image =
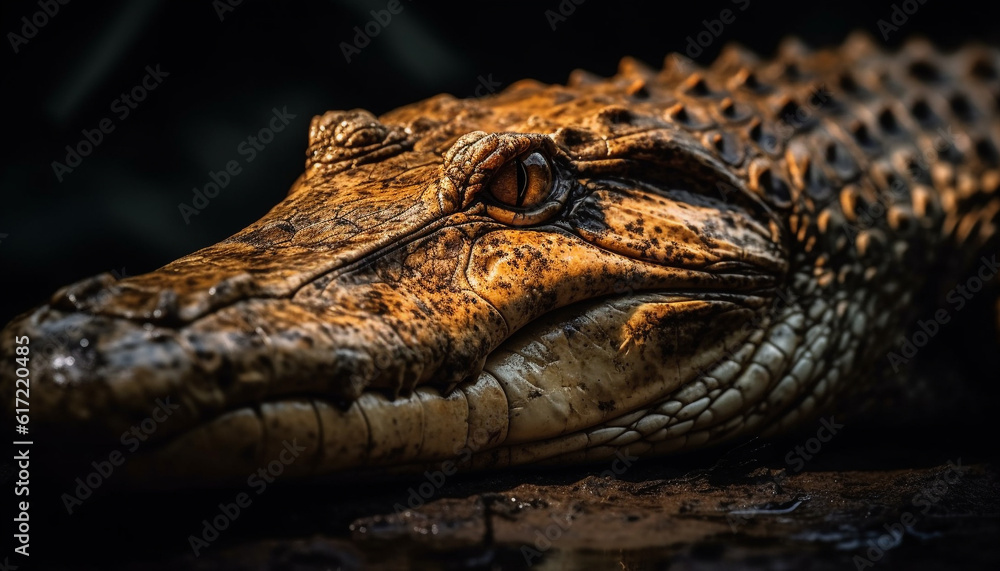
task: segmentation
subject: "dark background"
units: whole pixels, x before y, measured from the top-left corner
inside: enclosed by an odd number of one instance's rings
[[[863,29],[882,42],[877,22],[891,17],[894,1],[774,2],[739,0],[641,3],[589,0],[578,6],[562,0],[562,10],[570,13],[552,29],[545,10],[560,11],[560,0],[468,3],[453,7],[401,0],[402,11],[348,63],[339,44],[354,41],[354,26],[364,26],[389,0],[265,3],[245,1],[219,16],[216,9],[226,1],[177,2],[129,0],[99,3],[72,0],[13,53],[8,33],[22,34],[23,21],[41,10],[37,1],[3,4],[3,151],[0,157],[0,324],[44,301],[61,285],[101,272],[136,275],[223,239],[261,216],[282,197],[303,168],[309,119],[327,110],[363,107],[377,114],[442,92],[471,97],[484,82],[505,86],[524,77],[563,83],[572,69],[581,67],[603,75],[614,74],[620,56],[631,55],[657,67],[668,52],[680,51],[726,8],[737,16],[696,60],[707,65],[727,41],[738,41],[767,56],[790,33],[818,45],[838,44],[852,30]],[[924,35],[947,48],[971,39],[1000,44],[997,3],[935,0],[911,0],[907,7],[920,6],[885,44],[891,49],[913,35]],[[177,207],[233,159],[244,169],[202,212],[185,223]],[[53,172],[52,161],[66,161],[66,145],[75,145],[107,116],[116,128],[60,183]],[[124,120],[111,108],[114,101],[141,81],[149,65],[170,73]],[[238,145],[269,123],[274,107],[297,116],[248,164]],[[57,553],[69,535],[35,527],[36,551]],[[129,518],[117,518],[115,535],[131,527]],[[114,536],[108,536],[108,548],[120,548]]]
[[[303,168],[309,118],[330,109],[366,108],[378,114],[441,92],[470,97],[485,80],[505,86],[522,77],[562,83],[573,68],[582,67],[606,76],[614,73],[619,57],[630,54],[658,67],[665,54],[680,50],[726,7],[737,15],[697,60],[708,64],[727,41],[738,41],[767,55],[791,32],[815,44],[839,43],[851,29],[864,29],[881,41],[877,20],[891,17],[892,2],[767,2],[760,0],[636,3],[589,0],[578,6],[563,0],[562,11],[574,10],[553,29],[544,12],[560,10],[560,0],[491,3],[471,2],[455,7],[400,0],[403,10],[348,64],[339,44],[354,40],[354,26],[364,26],[389,0],[265,3],[245,1],[218,16],[226,1],[176,2],[131,0],[99,3],[69,2],[14,53],[8,33],[22,34],[22,19],[41,11],[37,1],[3,3],[4,150],[0,158],[0,290],[0,324],[41,302],[62,285],[104,271],[135,276],[228,236],[256,219],[280,199]],[[997,3],[910,0],[918,9],[886,42],[890,47],[917,33],[949,46],[971,38],[997,42]],[[192,200],[192,189],[235,158],[244,169],[205,209],[186,224],[177,207]],[[61,183],[54,175],[52,161],[66,161],[66,144],[74,146],[106,116],[116,127]],[[285,108],[297,118],[248,164],[238,150],[240,143],[267,125],[273,108]],[[123,120],[111,109],[113,101],[139,83],[150,65],[170,74]]]

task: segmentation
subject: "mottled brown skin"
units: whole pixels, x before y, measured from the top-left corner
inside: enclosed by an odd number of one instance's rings
[[[672,55],[659,72],[626,58],[610,80],[575,71],[567,86],[522,81],[487,99],[461,100],[443,95],[375,117],[366,111],[329,112],[311,122],[305,172],[269,214],[230,238],[141,276],[119,280],[103,275],[63,288],[47,304],[14,320],[0,335],[3,405],[12,410],[14,337],[30,335],[32,354],[32,427],[78,440],[83,451],[106,451],[126,427],[148,416],[158,396],[182,405],[134,458],[125,477],[138,486],[206,485],[243,479],[294,438],[309,449],[289,474],[316,475],[375,466],[417,466],[457,457],[475,468],[546,461],[594,461],[627,449],[632,454],[656,454],[714,444],[740,435],[776,432],[838,404],[862,387],[915,315],[935,309],[912,306],[933,271],[949,284],[973,274],[981,255],[994,253],[1000,198],[999,52],[976,45],[946,56],[920,41],[888,55],[856,35],[839,48],[812,52],[792,40],[770,62],[732,46],[707,70]],[[534,151],[549,159],[553,184],[535,207],[507,208],[496,196],[505,168]]]

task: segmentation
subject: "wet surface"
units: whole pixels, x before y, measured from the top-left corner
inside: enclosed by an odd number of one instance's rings
[[[363,484],[283,484],[279,479],[259,495],[249,489],[172,494],[111,495],[90,499],[71,517],[59,514],[63,549],[43,555],[53,569],[260,569],[277,570],[385,568],[445,569],[578,568],[658,569],[715,568],[757,569],[840,568],[991,568],[1000,562],[994,539],[1000,534],[1000,464],[971,441],[955,445],[955,434],[833,421],[837,434],[815,428],[768,444],[755,441],[721,452],[662,459],[633,459],[623,455],[616,463],[582,469],[536,470],[448,477],[434,472],[415,479],[370,480]],[[225,504],[232,515],[238,493],[247,492],[252,500],[233,519],[219,518]],[[203,520],[219,523],[217,538]]]

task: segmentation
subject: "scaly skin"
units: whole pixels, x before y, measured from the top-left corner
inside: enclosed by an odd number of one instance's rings
[[[837,49],[811,52],[792,40],[769,62],[732,46],[707,70],[673,55],[659,72],[626,58],[610,80],[575,71],[567,86],[521,81],[498,95],[472,101],[440,96],[375,117],[366,111],[329,112],[311,122],[305,172],[268,215],[232,237],[146,274],[117,281],[105,275],[65,287],[45,305],[15,319],[0,335],[3,405],[13,409],[15,338],[28,335],[32,352],[32,432],[56,435],[84,455],[112,450],[125,429],[151,415],[157,398],[181,405],[125,464],[125,481],[144,488],[234,483],[278,456],[287,440],[305,449],[285,473],[305,477],[381,467],[415,467],[457,458],[464,468],[602,460],[626,449],[633,456],[655,455],[788,428],[857,394],[919,310],[913,303],[943,275],[958,281],[990,259],[998,221],[1000,54],[976,45],[947,56],[918,41],[888,55],[857,35]]]

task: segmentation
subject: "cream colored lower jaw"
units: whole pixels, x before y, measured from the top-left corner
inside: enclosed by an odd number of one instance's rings
[[[686,420],[702,402],[690,388],[705,385],[700,374],[727,361],[726,347],[742,347],[751,333],[726,324],[746,321],[752,311],[731,302],[707,302],[679,296],[649,294],[602,301],[553,313],[522,330],[491,355],[481,376],[443,397],[435,388],[421,387],[410,396],[393,400],[376,393],[366,393],[344,411],[318,398],[290,399],[229,412],[145,454],[137,454],[126,470],[131,481],[157,487],[238,483],[272,462],[282,462],[283,477],[326,475],[356,468],[425,465],[453,459],[473,459],[473,465],[488,466],[526,463],[564,457],[579,460],[599,458],[628,444],[638,428],[661,433],[658,441],[691,427]],[[730,332],[709,342],[697,339],[691,324],[696,314],[713,313],[717,330]],[[693,401],[659,411],[672,395]],[[712,406],[722,415],[727,404],[724,397]],[[290,463],[290,449],[298,451]]]

